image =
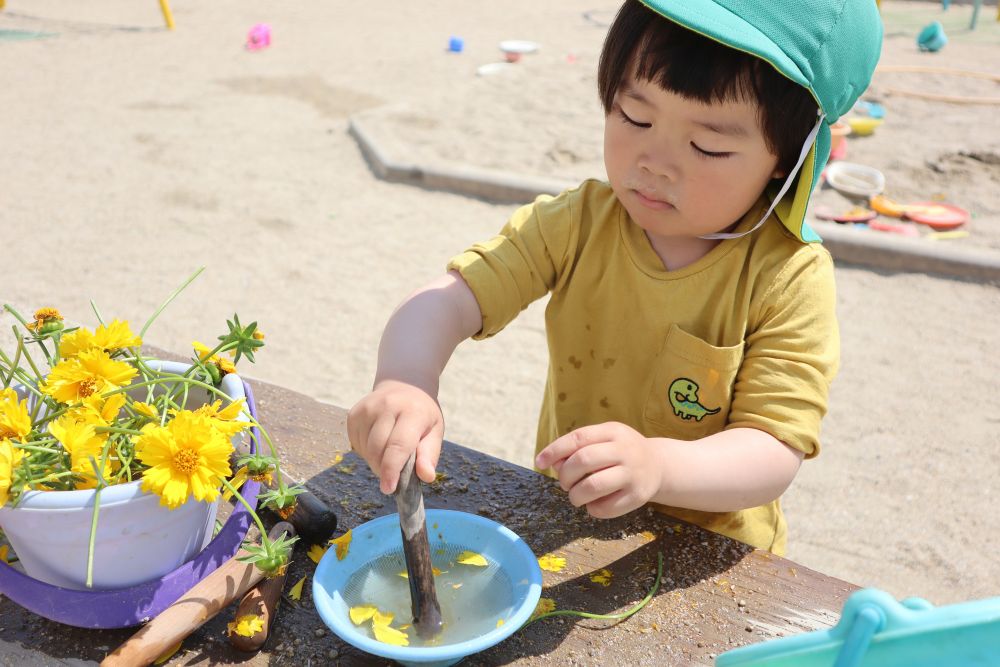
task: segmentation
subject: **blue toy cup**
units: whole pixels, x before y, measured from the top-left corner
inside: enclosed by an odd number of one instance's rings
[[[448,43],[448,51],[455,53],[462,53],[464,46],[464,42],[462,38],[457,36],[451,36]]]
[[[918,47],[921,51],[936,52],[945,46],[948,40],[945,34],[943,26],[940,21],[935,21],[922,29],[917,38],[917,43]]]

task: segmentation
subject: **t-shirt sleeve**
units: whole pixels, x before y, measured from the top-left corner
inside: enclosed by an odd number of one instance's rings
[[[578,190],[570,190],[556,197],[540,196],[532,203],[517,210],[498,235],[483,243],[478,243],[449,261],[447,270],[457,270],[474,293],[482,313],[483,327],[473,338],[480,339],[491,337],[500,331],[532,302],[546,294],[556,286],[569,260],[569,249],[574,246],[579,233],[579,219]]]
[[[832,259],[824,249],[809,247],[789,261],[778,273],[762,299],[747,337],[744,360],[737,375],[729,420],[726,428],[751,427],[766,431],[789,446],[802,451],[808,459],[818,455],[820,423],[827,410],[829,387],[839,367],[840,342],[836,313],[836,294]]]

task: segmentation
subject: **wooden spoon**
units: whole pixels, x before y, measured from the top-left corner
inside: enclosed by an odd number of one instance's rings
[[[410,590],[413,621],[419,636],[424,639],[429,639],[440,633],[442,622],[440,607],[437,599],[430,553],[421,483],[415,471],[415,452],[408,459],[401,472],[400,479],[394,494],[398,510]]]

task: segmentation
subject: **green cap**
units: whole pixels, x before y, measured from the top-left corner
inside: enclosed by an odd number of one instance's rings
[[[831,142],[830,125],[850,110],[869,84],[881,51],[882,25],[875,0],[639,0],[650,9],[684,27],[716,41],[765,60],[786,77],[808,89],[826,116],[792,187],[793,196],[778,203],[775,212],[789,230],[804,242],[821,241],[804,219],[809,198],[829,157]]]

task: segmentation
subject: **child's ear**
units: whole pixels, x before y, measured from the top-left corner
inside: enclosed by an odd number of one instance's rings
[[[783,179],[787,176],[788,172],[780,168],[776,168],[772,174],[771,179]]]

